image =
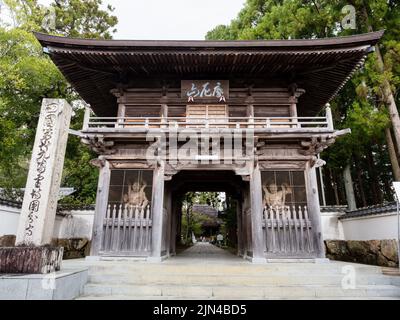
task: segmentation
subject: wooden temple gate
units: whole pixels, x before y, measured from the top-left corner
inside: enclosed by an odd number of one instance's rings
[[[112,41],[72,39],[40,34],[35,35],[51,58],[81,96],[90,106],[95,115],[87,108],[81,135],[82,141],[100,156],[91,162],[100,169],[91,250],[92,256],[136,256],[158,261],[174,254],[179,224],[176,213],[180,208],[173,196],[174,186],[179,186],[180,171],[193,170],[210,176],[217,171],[231,172],[241,180],[230,177],[238,189],[237,204],[238,254],[255,262],[265,262],[270,258],[324,258],[316,168],[324,164],[317,156],[347,130],[335,131],[330,109],[327,104],[345,83],[382,36],[382,31],[343,38],[303,40],[245,41]],[[180,164],[175,157],[177,150],[194,136],[203,134],[207,137],[206,149],[191,155],[199,164]],[[214,138],[229,151],[238,145],[252,153],[213,153]],[[251,134],[252,142],[244,138],[234,138],[236,132]],[[224,140],[224,135],[234,136],[230,144]],[[154,157],[147,156],[150,149],[154,151]]]

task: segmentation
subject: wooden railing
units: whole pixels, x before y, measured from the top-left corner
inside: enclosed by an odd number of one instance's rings
[[[152,223],[150,206],[144,207],[132,206],[130,205],[114,204],[108,206],[103,225],[103,236],[102,253],[112,253],[145,254],[151,251],[151,229]]]
[[[309,218],[308,211],[306,206],[283,206],[281,207],[265,207],[263,211],[263,226],[265,234],[264,235],[267,252],[281,254],[306,253],[310,253],[314,251],[313,236],[313,227],[310,219]]]
[[[207,118],[201,117],[197,118],[191,117],[190,118],[184,117],[88,117],[84,122],[83,131],[102,128],[109,129],[149,129],[153,128],[158,129],[185,129],[218,128],[241,129],[297,129],[324,128],[328,130],[333,130],[333,125],[328,115],[325,117],[237,117],[215,118]]]

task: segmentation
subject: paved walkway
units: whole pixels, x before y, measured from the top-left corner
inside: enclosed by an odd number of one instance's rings
[[[245,260],[229,252],[211,244],[206,242],[197,242],[196,244],[180,253],[176,256],[168,259],[164,262],[172,262],[170,263],[182,262],[189,263],[193,262],[200,263],[207,263],[220,262],[224,261],[228,263],[246,263]]]

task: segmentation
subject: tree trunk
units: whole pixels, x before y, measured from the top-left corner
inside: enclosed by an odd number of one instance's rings
[[[393,129],[395,144],[398,151],[400,151],[400,119],[394,96],[389,82],[385,78],[382,84],[383,98],[388,109]],[[375,50],[377,57],[378,66],[381,72],[384,73],[384,63],[383,58],[378,45],[375,45]],[[369,16],[365,5],[363,5],[362,10],[367,26],[369,32],[373,32],[373,28],[369,23]]]
[[[351,171],[350,166],[351,165],[347,164],[343,172],[344,183],[346,196],[348,207],[348,209],[352,211],[356,209],[356,204],[354,192],[353,183],[351,175]]]
[[[362,176],[361,166],[361,162],[358,156],[354,155],[354,161],[356,165],[357,177],[357,179],[359,187],[359,193],[361,198],[362,206],[365,207],[367,206],[366,196],[365,195],[364,188],[364,184]]]
[[[391,133],[390,127],[385,128],[385,134],[390,160],[392,166],[392,170],[395,182],[396,181],[400,181],[400,169],[396,152]]]
[[[332,187],[334,192],[335,199],[335,203],[336,205],[340,205],[339,194],[338,195],[338,190],[336,182],[332,173],[332,171],[333,170],[329,169],[330,178]]]
[[[329,173],[329,169],[326,168],[326,169],[322,171],[324,177],[324,181],[326,201],[327,205],[333,204],[334,202],[334,200],[332,196],[334,193],[332,186],[332,183],[331,178]]]
[[[374,204],[378,204],[382,203],[382,197],[381,190],[379,186],[378,179],[375,169],[375,165],[371,148],[368,148],[366,154],[367,160],[368,170],[371,176],[371,183],[370,183],[372,191],[372,196],[374,203]]]
[[[388,108],[391,122],[392,124],[394,136],[395,137],[394,141],[396,145],[397,150],[400,150],[400,119],[394,96],[389,82],[385,78],[383,85],[384,100]],[[376,51],[378,59],[378,64],[381,71],[384,72],[384,66],[383,59],[380,52],[379,48],[376,44]]]
[[[188,242],[189,237],[190,221],[190,217],[189,204],[187,198],[186,200],[186,215],[187,225],[185,239],[185,244],[189,243]]]

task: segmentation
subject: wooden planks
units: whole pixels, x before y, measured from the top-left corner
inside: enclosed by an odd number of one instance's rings
[[[312,224],[309,218],[308,213],[307,206],[298,206],[298,209],[294,206],[285,206],[283,207],[264,207],[263,219],[264,218],[263,224],[266,242],[265,244],[267,252],[277,254],[288,255],[292,254],[293,255],[299,256],[303,253],[310,253],[314,252],[314,248],[312,232]]]
[[[115,204],[111,205],[108,205],[106,215],[104,219],[103,226],[104,230],[103,234],[102,253],[125,253],[129,255],[133,255],[138,254],[142,255],[150,252],[151,248],[151,227],[152,223],[150,213],[150,206],[144,207],[132,206],[124,204]]]

